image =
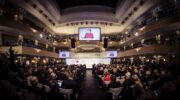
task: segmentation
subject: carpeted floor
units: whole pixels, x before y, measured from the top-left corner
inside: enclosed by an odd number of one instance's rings
[[[106,100],[106,98],[104,94],[99,87],[97,82],[94,78],[92,74],[92,71],[91,70],[87,70],[86,72],[86,76],[84,82],[82,83],[81,92],[79,95],[79,96],[78,100]]]

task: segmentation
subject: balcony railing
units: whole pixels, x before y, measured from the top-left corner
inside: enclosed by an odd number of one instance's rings
[[[44,50],[30,47],[20,46],[13,46],[12,49],[15,50],[15,54],[18,55],[24,55],[39,56],[46,57],[59,58],[57,53],[51,52]],[[0,53],[4,53],[8,52],[8,51],[10,47],[0,47]]]
[[[158,45],[151,45],[144,47],[140,47],[129,50],[119,52],[118,55],[118,57],[126,57],[139,55],[148,54],[178,54],[180,53],[179,48],[180,50],[180,45],[175,46],[169,45],[170,46]]]

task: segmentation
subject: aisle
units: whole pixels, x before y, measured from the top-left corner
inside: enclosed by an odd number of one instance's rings
[[[92,71],[91,70],[87,70],[86,72],[86,76],[84,81],[82,85],[82,91],[79,95],[79,96],[78,100],[106,100],[104,94],[103,93],[98,86],[98,85],[94,78],[93,79]]]

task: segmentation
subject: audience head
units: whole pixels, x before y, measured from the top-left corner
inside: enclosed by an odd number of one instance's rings
[[[51,91],[57,91],[58,87],[57,82],[56,80],[51,80],[50,79],[49,84]]]
[[[116,81],[116,76],[115,75],[111,75],[111,81],[114,82]]]
[[[38,78],[35,76],[33,76],[30,78],[30,82],[32,86],[36,86],[38,83]]]
[[[147,70],[145,74],[148,76],[152,75],[151,74],[150,70]]]
[[[57,77],[55,73],[53,71],[50,75],[52,79],[56,79]]]
[[[125,79],[130,79],[131,77],[131,73],[129,72],[128,71],[125,75]]]
[[[134,81],[138,81],[139,79],[137,75],[132,75],[132,78]]]

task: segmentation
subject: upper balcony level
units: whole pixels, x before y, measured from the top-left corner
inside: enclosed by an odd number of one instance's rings
[[[179,28],[180,24],[180,20],[179,19],[180,15],[174,15],[172,16],[168,16],[160,19],[151,24],[143,26],[142,28],[137,29],[137,31],[132,34],[129,34],[125,33],[121,35],[112,35],[109,39],[109,47],[116,47],[114,46],[120,47],[121,45],[121,47],[137,43],[137,42],[141,42],[143,40],[147,40],[151,38],[155,38],[154,40],[156,41],[156,37],[157,35],[161,35],[163,37],[169,36],[170,37],[174,35],[178,37],[179,37],[179,32],[180,26]]]
[[[25,55],[37,56],[46,57],[55,58],[59,58],[58,53],[50,52],[48,51],[35,48],[28,47],[22,46],[14,46],[11,48],[15,51],[15,55],[22,55],[27,56]],[[8,52],[10,47],[0,47],[0,53],[4,53]]]

